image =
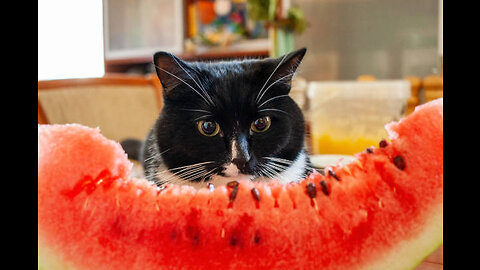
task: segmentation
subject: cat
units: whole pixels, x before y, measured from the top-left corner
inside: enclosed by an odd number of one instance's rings
[[[186,184],[198,187],[206,187],[206,183],[222,185],[234,180],[262,181],[276,178],[282,183],[301,180],[313,170],[305,145],[305,126],[304,117],[300,108],[289,96],[292,78],[306,52],[306,47],[277,58],[237,60],[208,63],[202,62],[186,62],[167,52],[157,52],[154,56],[154,64],[157,75],[163,87],[163,105],[161,113],[143,143],[128,140],[121,143],[131,157],[137,158],[142,162],[146,178],[159,186],[169,183]],[[132,150],[141,148],[139,154]]]

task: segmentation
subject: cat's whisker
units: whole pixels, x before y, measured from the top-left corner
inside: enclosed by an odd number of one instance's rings
[[[264,169],[262,170],[269,178],[273,179],[277,178],[278,180],[280,177],[280,175],[276,171],[271,168],[266,164],[261,164],[261,167]]]
[[[263,90],[273,75],[277,70],[283,62],[285,59],[287,55],[288,54],[284,55],[280,62],[279,63],[270,75],[263,86],[260,90],[259,93],[258,93],[255,101],[258,103],[259,99],[259,95]]]
[[[258,112],[271,111],[275,111],[280,112],[286,114],[291,117],[292,117],[291,114],[288,113],[282,110],[278,109],[268,108],[270,109],[264,109],[258,110]]]
[[[213,101],[204,87],[199,84],[191,75],[187,70],[183,68],[183,66],[179,63],[178,62],[174,57],[173,59],[182,70],[189,76],[198,87],[202,90],[205,95],[209,100],[210,101],[212,106],[215,106]]]
[[[260,172],[264,175],[265,175],[269,178],[272,178],[273,180],[274,176],[272,174],[267,171],[266,170],[263,166],[261,167],[259,167]]]
[[[190,170],[180,175],[170,175],[170,176],[163,179],[161,180],[166,183],[180,184],[190,179],[190,177],[194,176],[203,172],[205,170],[202,168],[198,168],[194,170]]]
[[[200,167],[201,168],[191,169],[186,171],[180,174],[172,174],[168,175],[162,179],[162,181],[169,182],[173,179],[182,179],[187,176],[196,172],[201,171],[204,169]],[[160,176],[159,178],[161,178]]]
[[[258,108],[260,108],[266,104],[267,103],[273,100],[284,97],[289,97],[289,95],[278,95],[280,96],[276,96],[269,99],[258,106]]]
[[[281,181],[282,182],[284,181],[282,176],[281,176],[280,172],[277,171],[272,167],[267,164],[265,164],[265,169],[271,172],[272,175],[273,173],[273,177],[270,178],[274,179],[275,178]]]
[[[269,164],[267,165],[279,171],[281,171],[285,170],[289,167],[287,166],[286,166],[278,164],[271,162],[266,164]]]
[[[181,178],[180,184],[181,183],[188,182],[193,180],[199,177],[204,175],[207,171],[204,169],[202,169],[192,174]]]
[[[214,163],[214,161],[209,161],[205,162],[202,162],[184,166],[177,167],[156,172],[157,177],[162,181],[166,181],[176,177],[179,177],[179,174],[183,174],[186,171],[190,170],[197,169],[203,165],[207,164]],[[166,175],[166,176],[167,177],[163,178],[162,177]]]
[[[173,174],[176,176],[182,178],[187,178],[189,176],[198,172],[204,171],[205,170],[204,168],[200,166],[200,167],[193,168],[186,171],[182,173],[178,174]]]
[[[213,172],[218,169],[217,167],[205,173],[202,177],[202,182],[206,182],[204,181],[215,173]]]
[[[189,84],[177,76],[158,66],[154,64],[155,67],[174,77],[188,86],[198,94],[208,105],[213,106],[215,105],[213,104],[211,104],[205,97]]]
[[[174,148],[176,147],[174,146],[172,147],[171,147],[159,153],[155,154],[148,158],[144,160],[144,162],[148,161],[152,159],[156,159],[160,157],[161,157],[161,155],[165,153]],[[150,149],[152,148],[151,146]]]
[[[270,157],[266,156],[268,157],[262,157],[265,159],[280,161],[282,161],[286,163],[290,163],[290,164],[294,163],[294,161],[286,159],[275,157]]]
[[[178,110],[187,111],[202,112],[207,113],[211,113],[211,111],[204,110],[200,109],[189,109],[181,108]]]
[[[283,167],[286,169],[294,163],[294,161],[289,160],[280,158],[270,157],[264,157],[264,158],[269,160],[272,162],[277,162],[275,163],[277,166],[283,166],[281,165],[277,163],[285,164]],[[305,165],[305,168],[307,171],[318,170],[322,171],[324,169],[318,169],[308,165]],[[301,177],[304,177],[308,175],[308,173],[303,173],[305,174]]]
[[[213,115],[209,114],[207,115],[205,115],[195,118],[194,121],[195,122],[202,119],[205,119],[213,117]]]
[[[205,182],[206,179],[212,175],[213,175],[214,171],[218,169],[218,167],[216,167],[209,171],[206,171],[206,169],[204,169],[194,174],[189,176],[182,179],[180,183],[183,183],[194,180],[195,179],[200,178],[202,182]]]
[[[265,94],[270,88],[271,87],[277,83],[278,82],[288,77],[293,77],[294,73],[289,73],[291,74],[288,74],[278,79],[268,86],[263,92],[258,99],[257,104],[261,101],[261,100]]]
[[[181,169],[196,166],[194,167],[207,164],[213,163],[216,161],[207,161],[205,162],[201,162],[188,165],[177,167],[169,169],[167,169],[161,172],[169,171],[172,172],[170,171]]]
[[[203,166],[208,164],[215,163],[215,161],[208,161],[206,162],[202,162],[184,166],[174,168],[161,171],[161,172],[157,173],[157,177],[161,182],[168,183],[174,183],[179,184],[190,181],[199,177],[206,178],[210,176],[214,170],[218,169],[217,167],[209,171],[206,170]],[[166,177],[162,178],[163,175],[166,175]]]

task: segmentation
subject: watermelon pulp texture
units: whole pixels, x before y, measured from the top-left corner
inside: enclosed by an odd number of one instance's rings
[[[39,267],[69,269],[310,269],[411,269],[443,242],[443,100],[439,99],[418,107],[414,113],[398,122],[387,125],[391,140],[385,145],[357,154],[355,162],[331,167],[325,176],[315,173],[303,181],[284,185],[274,181],[267,183],[240,182],[237,187],[218,186],[213,190],[206,188],[196,190],[191,187],[170,185],[160,189],[144,179],[128,179],[132,166],[119,144],[103,137],[99,130],[76,125],[38,125],[38,221]]]

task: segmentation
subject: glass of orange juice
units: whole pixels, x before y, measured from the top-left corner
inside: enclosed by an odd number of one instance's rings
[[[307,93],[310,107],[308,114],[308,118],[310,122],[311,154],[339,154],[350,155],[362,151],[371,146],[378,146],[378,142],[383,138],[389,138],[383,126],[392,121],[397,121],[405,116],[407,100],[410,95],[410,83],[405,80],[361,81],[310,82]]]

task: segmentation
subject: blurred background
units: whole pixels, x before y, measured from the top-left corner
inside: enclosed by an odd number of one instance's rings
[[[325,155],[348,156],[372,146],[377,146],[380,139],[389,137],[382,127],[388,122],[398,120],[412,112],[416,106],[443,95],[443,0],[163,0],[87,0],[83,1],[63,0],[39,0],[38,123],[79,123],[100,128],[107,137],[119,141],[126,138],[144,138],[162,107],[161,86],[153,71],[152,56],[157,51],[168,51],[187,61],[216,61],[234,59],[276,57],[305,46],[307,53],[294,79],[291,96],[303,110],[307,121],[307,143],[312,155]]]

